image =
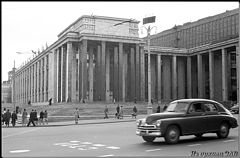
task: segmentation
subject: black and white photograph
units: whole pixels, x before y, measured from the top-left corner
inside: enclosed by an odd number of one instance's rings
[[[239,37],[240,5],[239,1],[214,1],[208,2],[192,1],[79,1],[1,1],[1,7],[2,44],[1,55],[1,79],[2,85],[1,94],[1,157],[160,157],[222,158],[220,157],[239,158],[240,146],[239,114],[240,96],[240,42]]]

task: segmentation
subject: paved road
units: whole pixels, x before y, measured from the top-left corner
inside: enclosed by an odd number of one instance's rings
[[[59,157],[73,156],[84,157],[88,156],[99,157],[124,156],[166,156],[188,156],[200,154],[211,154],[211,152],[215,152],[215,154],[225,154],[222,156],[230,156],[235,155],[238,150],[238,128],[232,129],[231,130],[228,138],[224,139],[217,139],[216,134],[205,134],[202,139],[197,139],[193,136],[187,136],[181,137],[180,143],[173,145],[169,145],[165,143],[163,138],[158,138],[152,143],[147,143],[143,141],[141,137],[135,135],[136,126],[134,122],[120,122],[118,123],[90,124],[80,125],[44,127],[4,128],[2,128],[2,157],[35,157],[33,156],[48,157],[52,156]]]

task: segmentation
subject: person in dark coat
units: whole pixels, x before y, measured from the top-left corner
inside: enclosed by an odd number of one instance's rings
[[[36,123],[36,126],[38,124],[37,111],[35,109],[34,114],[34,123]]]
[[[12,120],[12,122],[11,122],[13,127],[16,125],[17,115],[15,112],[14,110],[11,116]]]
[[[116,112],[115,117],[119,119],[119,116],[120,112],[119,114],[120,110],[119,104],[116,108]]]
[[[33,108],[31,112],[30,111],[30,116],[29,121],[27,125],[27,126],[31,125],[29,124],[32,123],[34,127],[35,126],[36,126],[34,122],[35,114]]]
[[[163,111],[165,111],[167,109],[167,105],[164,105]]]
[[[44,116],[44,112],[42,110],[40,113],[39,121],[39,125],[43,124],[44,126],[44,120],[43,122]]]
[[[157,109],[157,111],[155,112],[160,113],[160,106],[158,104]]]
[[[134,105],[133,109],[132,118],[135,117],[136,119],[137,113],[137,109],[135,105]]]
[[[49,101],[49,105],[52,105],[52,98],[50,98]]]
[[[8,111],[4,114],[5,116],[4,115],[5,121],[5,123],[8,128],[9,126],[10,119],[11,117],[11,112],[10,114],[9,109],[6,110]]]

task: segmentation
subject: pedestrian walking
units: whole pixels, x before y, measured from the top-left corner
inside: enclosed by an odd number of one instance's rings
[[[29,124],[32,123],[34,127],[35,126],[36,126],[34,122],[35,117],[35,113],[33,109],[32,110],[30,113],[30,116],[29,121],[27,125],[27,126],[31,125]]]
[[[10,117],[11,119],[11,114],[8,108],[5,114],[4,113],[5,117],[4,115],[5,119],[5,123],[7,127],[9,127]]]
[[[3,115],[6,113],[6,108],[4,108],[2,114],[2,125],[4,125],[6,119],[5,116],[7,115]]]
[[[104,111],[104,115],[105,113],[104,120],[105,118],[108,119],[108,108],[106,104]]]
[[[159,106],[158,104],[156,113],[160,113],[160,104]]]
[[[79,116],[79,111],[77,107],[74,113],[75,119],[75,124],[78,124]]]
[[[45,119],[43,120],[47,125],[48,123],[48,114],[47,110],[45,110],[43,118]]]
[[[120,110],[119,103],[117,107],[116,106],[116,111],[115,118],[119,119],[119,114]]]
[[[119,114],[119,118],[122,119],[123,119],[123,106],[121,106],[120,109]]]
[[[26,126],[27,122],[27,116],[28,114],[25,108],[22,114],[22,126]]]
[[[44,112],[42,110],[40,113],[39,121],[39,125],[42,125],[40,124],[44,125],[44,120],[43,122],[44,116]]]
[[[137,114],[137,109],[135,105],[134,105],[133,109],[132,118],[136,118]]]
[[[16,125],[17,115],[14,110],[11,116],[12,121],[11,122],[13,127]]]
[[[34,117],[34,122],[37,126],[38,125],[38,121],[36,108],[34,112],[33,111]]]
[[[50,98],[49,101],[49,105],[52,105],[52,98]]]

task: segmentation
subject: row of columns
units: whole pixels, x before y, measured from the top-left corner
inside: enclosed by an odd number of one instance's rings
[[[135,43],[135,47],[128,47],[129,51],[123,48],[125,44],[121,42],[117,43],[108,43],[105,41],[93,41],[83,40],[79,43],[68,42],[68,43],[62,45],[54,51],[54,74],[55,78],[54,89],[54,102],[80,101],[87,100],[91,102],[95,99],[98,100],[111,101],[111,99],[118,101],[126,101],[128,96],[126,92],[131,91],[131,95],[129,98],[133,100],[135,99],[140,100],[144,96],[140,93],[144,87],[141,87],[142,83],[140,78],[144,72],[144,67],[141,67],[141,64],[144,60],[140,52],[141,51],[143,53],[142,49],[140,50],[139,45]],[[110,70],[110,62],[113,62],[113,70]],[[79,57],[78,63],[76,59],[76,53]],[[113,82],[112,88],[109,82]],[[112,98],[110,92],[114,92]],[[130,84],[130,89],[126,88]],[[72,51],[76,49],[77,47],[77,51]],[[109,58],[112,56],[113,60]],[[78,90],[76,87],[78,83]]]
[[[15,80],[16,84],[15,88],[16,96],[16,102],[25,104],[29,102],[33,103],[40,102],[44,102],[48,101],[48,75],[49,77],[48,70],[48,62],[49,64],[48,58],[48,54],[40,59],[16,74]]]
[[[228,100],[228,96],[227,73],[227,53],[226,48],[222,48],[221,51],[221,67],[214,68],[214,53],[213,51],[209,51],[208,53],[209,65],[209,85],[210,99],[215,99],[215,95],[214,97],[215,91],[215,80],[221,80],[222,100],[222,101],[226,101]],[[198,97],[200,98],[204,98],[203,75],[203,62],[202,58],[203,54],[198,54],[197,57],[197,73]],[[188,57],[187,58],[187,81],[188,87],[187,85],[188,93],[188,98],[192,98],[192,77],[191,73],[192,65],[192,60],[190,56]],[[221,71],[221,77],[217,79],[216,78],[214,70],[217,69],[220,71]],[[239,102],[239,84],[237,81],[237,99]],[[237,72],[237,80],[239,77],[239,68],[236,68]],[[236,47],[236,52],[238,52],[238,47]],[[238,65],[240,63],[237,61],[236,65]]]

